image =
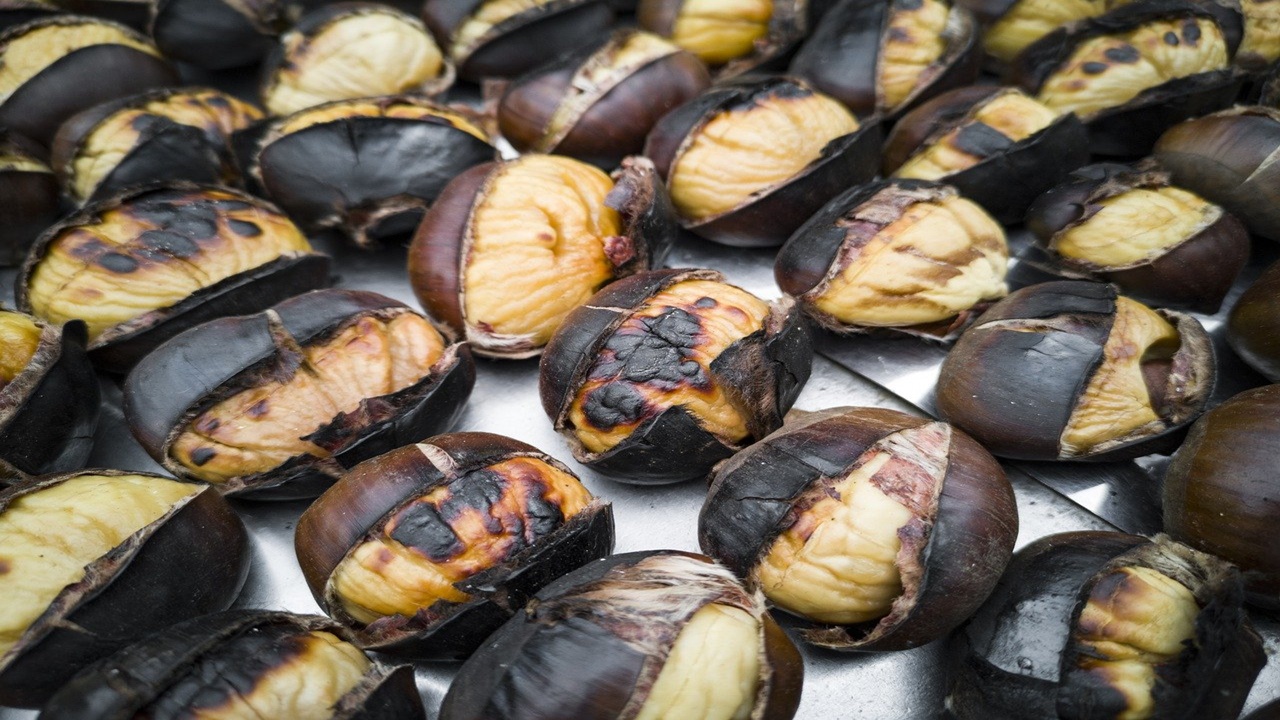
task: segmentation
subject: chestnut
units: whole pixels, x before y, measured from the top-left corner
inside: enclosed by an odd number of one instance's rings
[[[894,118],[917,103],[943,91],[975,82],[980,71],[979,27],[968,10],[951,0],[841,0],[820,22],[793,59],[789,72],[808,80],[813,87],[838,99],[860,117],[876,114]]]
[[[889,176],[946,182],[980,205],[1003,223],[1020,223],[1028,206],[1042,193],[1066,179],[1067,173],[1089,161],[1088,133],[1073,113],[1059,115],[1014,87],[972,86],[949,91],[920,105],[897,121],[885,144],[882,171]]]
[[[138,189],[92,204],[51,227],[35,243],[16,281],[18,308],[49,322],[61,323],[77,317],[87,323],[91,358],[103,369],[122,374],[146,353],[188,327],[215,317],[259,310],[292,295],[329,284],[329,257],[313,252],[302,233],[275,207],[250,195],[226,188],[179,183]]]
[[[220,492],[266,499],[292,499],[317,496],[347,469],[370,457],[449,428],[460,412],[474,383],[474,367],[465,343],[448,345],[429,320],[398,301],[367,291],[323,290],[300,295],[255,315],[219,319],[195,327],[165,342],[136,366],[124,381],[124,415],[135,437],[153,458],[176,476],[213,483]]]
[[[305,229],[316,232],[335,227],[353,238],[359,247],[372,247],[378,238],[413,231],[425,210],[451,179],[469,167],[494,159],[496,152],[479,120],[466,111],[451,109],[419,97],[405,95],[337,101],[306,109],[277,120],[264,128],[250,151],[249,172],[261,185],[265,192]]]
[[[497,118],[502,134],[518,151],[555,152],[608,168],[616,167],[625,156],[641,153],[646,135],[661,116],[699,94],[711,83],[707,69],[694,55],[655,35],[633,29],[623,29],[609,36],[604,42],[543,66],[509,84],[498,105]]]
[[[86,331],[83,321],[73,320],[63,324],[44,323],[29,315],[0,309],[0,483],[32,475],[71,471],[83,467],[90,453],[100,410],[100,391],[98,381],[86,354]]]
[[[643,29],[669,39],[715,69],[718,77],[730,77],[776,64],[794,50],[812,22],[810,12],[817,3],[804,0],[639,0],[636,7],[636,22]]]
[[[779,608],[812,624],[801,632],[805,640],[825,648],[854,651],[901,650],[919,646],[949,634],[984,602],[1008,563],[1018,531],[1018,516],[1013,491],[998,462],[972,438],[946,424],[884,409],[842,407],[801,415],[717,468],[699,517],[698,532],[701,550],[720,561]]]
[[[1236,718],[1266,658],[1260,640],[1243,608],[1240,572],[1232,565],[1161,536],[1152,539],[1112,532],[1070,532],[1039,539],[1019,551],[989,599],[954,640],[951,692],[946,705],[958,720],[997,718]]]
[[[0,124],[47,147],[61,123],[73,115],[101,102],[155,88],[178,84],[178,73],[146,37],[122,25],[97,18],[68,15],[54,15],[11,27],[0,33],[0,66],[6,70],[0,77]]]
[[[707,239],[733,246],[773,246],[782,244],[789,235],[832,197],[849,187],[869,180],[876,174],[881,140],[880,123],[874,119],[861,123],[835,99],[815,90],[803,80],[780,77],[739,79],[723,82],[663,117],[649,134],[645,149],[669,187],[672,201],[684,227]]]
[[[770,304],[725,281],[721,274],[711,270],[671,269],[640,273],[607,286],[568,316],[548,345],[540,366],[539,388],[542,406],[558,432],[565,436],[577,461],[625,483],[658,484],[705,476],[714,464],[776,429],[810,375],[813,350],[811,337],[793,303],[786,299]]]
[[[1035,0],[956,0],[957,4],[968,9],[982,25],[982,45],[986,54],[996,61],[996,66],[1008,65],[1029,45],[1058,28],[1080,20],[1101,15],[1116,4],[1115,0],[1073,0],[1066,2]]]
[[[1280,261],[1267,267],[1254,282],[1239,298],[1228,316],[1226,336],[1230,346],[1245,362],[1272,382],[1280,382]]]
[[[1047,192],[1034,203],[1026,215],[1027,227],[1067,271],[1114,283],[1127,295],[1143,302],[1166,307],[1183,307],[1211,314],[1215,313],[1249,258],[1249,234],[1242,223],[1219,206],[1170,183],[1169,174],[1148,163],[1135,166],[1107,163],[1087,166],[1071,173],[1069,181]]]
[[[475,166],[453,180],[426,214],[409,249],[409,273],[414,292],[425,309],[448,325],[452,336],[468,339],[476,353],[488,357],[517,359],[538,356],[566,315],[611,281],[660,264],[678,232],[666,193],[649,160],[639,157],[628,159],[612,179],[593,166],[563,156],[527,155],[516,160]]]
[[[834,332],[860,332],[875,328],[889,328],[928,337],[948,337],[989,304],[1009,293],[1005,282],[1009,253],[1003,228],[978,205],[960,196],[954,187],[918,180],[896,180],[872,183],[852,189],[833,199],[792,235],[777,255],[773,273],[779,288],[795,299],[801,310],[818,324]]]
[[[150,0],[149,32],[159,49],[168,57],[210,70],[223,70],[256,64],[275,47],[277,38],[287,18],[289,4],[280,0]]]
[[[227,608],[237,596],[248,572],[248,538],[243,524],[224,500],[208,487],[148,474],[105,470],[87,470],[75,473],[40,477],[0,491],[0,565],[4,567],[7,593],[0,631],[0,704],[37,707],[81,668],[126,644],[180,620]]]
[[[53,695],[40,711],[39,720],[122,720],[182,716],[281,718],[330,718],[334,720],[426,720],[411,666],[390,667],[363,654],[340,625],[326,618],[260,610],[231,610],[184,621],[151,635],[86,668]]]
[[[263,105],[272,115],[286,115],[331,101],[403,93],[433,94],[445,90],[452,82],[452,68],[444,59],[440,48],[418,18],[384,4],[368,2],[342,2],[320,8],[309,13],[280,38],[279,43],[263,62],[261,95]]]
[[[360,647],[422,659],[464,659],[506,620],[521,611],[529,597],[553,579],[611,552],[615,538],[611,504],[593,497],[568,467],[525,443],[489,433],[466,432],[436,436],[356,465],[302,514],[295,537],[297,555],[311,592],[327,613],[349,628]]]
[[[1033,460],[1119,460],[1174,449],[1189,424],[1205,409],[1214,382],[1215,362],[1211,340],[1199,322],[1189,315],[1167,310],[1154,310],[1119,294],[1112,285],[1068,279],[1021,288],[993,306],[962,334],[943,362],[937,388],[937,405],[942,417],[970,434],[997,456]]]
[[[1280,609],[1280,549],[1274,541],[1274,529],[1280,520],[1280,482],[1275,473],[1274,459],[1280,451],[1280,385],[1271,385],[1242,392],[1204,414],[1194,425],[1166,471],[1163,493],[1164,529],[1174,538],[1239,566],[1244,573],[1249,602],[1271,610]]]
[[[585,720],[676,718],[790,720],[799,705],[804,666],[794,644],[769,616],[759,594],[745,590],[730,572],[704,556],[669,550],[620,554],[593,562],[548,585],[461,667],[443,702],[440,720],[550,720],[570,717]]]
[[[20,265],[33,241],[59,217],[58,183],[55,175],[44,159],[45,150],[29,140],[0,128],[0,266]]]

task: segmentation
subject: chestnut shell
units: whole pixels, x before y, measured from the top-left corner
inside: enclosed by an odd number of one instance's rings
[[[57,178],[51,170],[17,170],[0,167],[0,231],[0,266],[13,266],[22,262],[34,240],[60,216],[60,209]],[[44,149],[27,139],[0,127],[0,155],[10,155],[39,161],[45,154]]]
[[[285,4],[279,0],[252,0],[248,2],[229,2],[225,0],[155,0],[151,4],[148,32],[165,55],[209,70],[222,70],[254,64],[267,55],[275,45],[278,33],[285,21]]]
[[[1252,367],[1272,382],[1280,382],[1280,262],[1270,264],[1239,298],[1228,316],[1226,337],[1232,349]]]
[[[765,36],[756,40],[751,51],[714,68],[713,77],[719,81],[752,73],[782,72],[791,57],[811,28],[836,4],[838,0],[771,0],[771,12]],[[672,38],[686,0],[640,0],[635,7],[636,22],[639,27],[666,38]]]

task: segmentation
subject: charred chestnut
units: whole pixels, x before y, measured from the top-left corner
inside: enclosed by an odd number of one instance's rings
[[[566,437],[578,461],[627,483],[658,484],[704,476],[714,464],[781,426],[783,417],[808,379],[813,353],[810,335],[790,300],[769,304],[725,281],[719,273],[707,270],[658,270],[635,275],[607,286],[570,314],[550,342],[541,363],[539,386],[542,405],[557,431]]]
[[[1228,319],[1226,336],[1232,349],[1252,367],[1273,382],[1280,382],[1280,263],[1272,263],[1241,296],[1231,311]]]
[[[705,66],[692,54],[653,34],[635,30],[620,30],[598,45],[535,70],[509,85],[498,106],[497,119],[502,133],[518,151],[552,152],[573,157],[607,168],[615,167],[625,156],[641,153],[646,135],[664,114],[701,93],[711,82]]]
[[[547,582],[613,551],[614,533],[611,505],[594,497],[567,467],[527,444],[489,433],[460,433],[436,436],[420,444],[397,449],[354,467],[302,514],[295,538],[298,557],[311,591],[324,610],[351,629],[359,646],[417,658],[464,659]]]
[[[271,51],[286,19],[286,3],[280,0],[151,0],[149,32],[166,56],[210,70],[221,70],[240,67],[257,63]]]
[[[1240,571],[1223,561],[1160,536],[1153,540],[1112,532],[1074,532],[1041,538],[1019,551],[988,601],[955,639],[953,683],[947,706],[959,720],[987,718],[1026,718],[1174,717],[1237,718],[1258,672],[1267,661],[1260,640],[1243,608]]]
[[[957,4],[970,10],[983,27],[982,42],[985,52],[1000,64],[1010,63],[1028,46],[1058,28],[1079,20],[1103,14],[1117,3],[1112,0],[956,0]]]
[[[794,49],[807,32],[810,1],[799,0],[640,0],[636,8],[636,20],[641,28],[666,38],[695,55],[707,65],[718,68],[717,74],[723,77],[733,76],[770,64]]]
[[[86,321],[94,363],[112,372],[124,372],[144,354],[186,328],[212,318],[259,310],[294,294],[329,283],[329,258],[312,251],[303,234],[273,206],[249,195],[225,188],[177,184],[165,187],[145,188],[91,204],[47,230],[35,243],[15,283],[19,308],[49,322],[60,323],[77,318]]]
[[[1189,424],[1205,409],[1213,385],[1215,364],[1211,341],[1197,319],[1174,311],[1154,310],[1118,294],[1112,286],[1086,281],[1058,281],[1025,287],[994,305],[962,334],[943,362],[937,388],[937,405],[943,418],[962,428],[997,456],[1035,460],[1117,460],[1173,449]]]
[[[672,551],[652,551],[618,555],[591,563],[547,586],[462,666],[444,701],[440,720],[549,720],[570,717],[586,720],[615,720],[619,718],[758,718],[762,720],[790,720],[798,709],[804,667],[797,649],[767,613],[761,597],[744,589],[730,572],[701,555]]]
[[[952,187],[913,179],[867,184],[844,193],[822,208],[790,238],[777,255],[773,274],[781,290],[795,298],[802,311],[820,325],[835,332],[855,332],[875,328],[891,328],[926,336],[945,337],[964,325],[986,305],[1008,294],[1005,278],[1009,255],[1003,228],[976,204],[962,197]]]
[[[243,524],[223,499],[207,487],[154,475],[106,470],[89,470],[67,475],[46,476],[0,491],[0,557],[8,590],[0,632],[0,703],[25,707],[37,706],[82,667],[141,637],[180,620],[227,608],[237,596],[248,571],[248,540]]]
[[[901,650],[925,644],[948,634],[982,604],[1008,563],[1019,527],[1013,492],[998,462],[975,441],[949,425],[888,410],[868,408],[834,408],[796,418],[717,468],[699,518],[699,540],[703,551],[721,561],[779,608],[815,624],[801,633],[810,643],[837,650]]]
[[[805,220],[839,192],[875,177],[882,138],[878,121],[859,122],[840,103],[799,80],[785,78],[735,80],[720,84],[661,118],[650,133],[644,149],[666,181],[683,226],[707,239],[734,246],[778,246]]]
[[[177,714],[272,718],[329,718],[333,720],[425,720],[425,713],[409,666],[389,667],[368,657],[352,644],[342,628],[326,618],[256,610],[236,610],[204,616],[172,626],[135,643],[86,669],[59,690],[41,710],[40,720],[121,720],[171,716]]]
[[[1182,307],[1214,314],[1249,257],[1249,235],[1244,225],[1219,206],[1170,183],[1168,174],[1148,165],[1097,164],[1073,172],[1069,181],[1045,193],[1027,212],[1027,226],[1068,271],[1115,283],[1125,294],[1154,305]]]
[[[295,297],[259,314],[215,320],[188,330],[160,346],[135,367],[124,383],[124,413],[135,436],[153,458],[177,476],[211,482],[224,494],[248,494],[268,500],[317,496],[349,467],[380,453],[448,429],[461,410],[474,383],[474,367],[465,344],[448,345],[429,320],[399,302],[372,292],[324,289]]]
[[[45,154],[42,148],[22,137],[0,129],[0,227],[0,266],[20,265],[33,241],[59,217],[58,183],[55,174],[42,158]]]
[[[409,279],[422,306],[448,325],[454,336],[467,338],[478,355],[501,358],[526,358],[538,355],[567,315],[608,282],[660,264],[677,232],[666,193],[649,160],[638,157],[626,161],[612,179],[596,168],[570,158],[528,154],[514,161],[479,165],[453,180],[422,220],[409,251]]]

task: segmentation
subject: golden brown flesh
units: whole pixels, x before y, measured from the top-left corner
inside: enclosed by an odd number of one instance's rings
[[[2,389],[27,367],[35,355],[40,340],[41,330],[30,317],[21,313],[0,311],[0,389]]]

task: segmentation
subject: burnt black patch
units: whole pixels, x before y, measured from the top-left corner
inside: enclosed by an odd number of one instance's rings
[[[697,317],[680,308],[670,308],[657,317],[639,318],[641,329],[623,328],[607,340],[601,360],[591,372],[592,379],[619,379],[637,383],[648,383],[669,391],[682,384],[689,384],[699,387],[709,387],[710,381],[702,367],[692,357],[702,338],[702,325]]]
[[[633,385],[623,382],[611,382],[590,391],[584,400],[583,410],[588,420],[595,426],[602,429],[609,429],[619,425],[635,423],[644,418],[648,405],[646,399]]]
[[[490,516],[490,508],[503,498],[506,488],[505,479],[496,473],[486,470],[479,470],[469,473],[449,486],[450,493],[437,507],[427,503],[412,503],[397,514],[397,524],[391,535],[392,539],[419,552],[435,563],[448,562],[466,549],[452,527],[452,523],[467,513],[478,511],[488,517],[485,528],[495,534],[503,529],[497,519]]]
[[[897,0],[894,7],[899,10],[910,11],[917,10],[923,7],[923,0]]]
[[[718,303],[714,298],[703,296],[694,303],[694,306],[700,309],[707,309],[716,307]]]
[[[1092,75],[1100,74],[1106,71],[1110,67],[1106,63],[1090,61],[1092,62],[1087,62],[1082,65],[1082,71],[1087,74]]]
[[[264,399],[255,403],[247,409],[247,413],[250,417],[259,418],[265,415],[269,412],[269,403]]]
[[[137,218],[151,223],[159,227],[165,227],[176,221],[179,216],[179,206],[167,201],[157,200],[149,196],[145,199],[128,205],[128,211]]]
[[[1180,44],[1181,40],[1177,33],[1169,31],[1164,34],[1163,39],[1166,45],[1177,47]]]
[[[1103,55],[1110,60],[1117,63],[1128,64],[1134,63],[1141,59],[1139,51],[1132,45],[1126,44],[1121,46],[1107,49]]]
[[[992,156],[1006,150],[1016,143],[998,130],[982,122],[975,122],[961,128],[956,135],[954,145],[958,150],[971,155],[984,158]]]
[[[245,237],[256,237],[262,235],[262,230],[257,224],[252,222],[234,219],[228,219],[228,225],[229,229],[238,236]]]
[[[184,259],[192,257],[200,252],[200,247],[189,238],[174,232],[163,230],[152,230],[142,233],[139,237],[140,243],[146,248],[164,253],[175,258]]]
[[[197,241],[216,238],[218,234],[218,227],[215,219],[196,216],[188,216],[184,214],[164,228],[169,231]]]
[[[205,465],[216,456],[216,451],[210,448],[205,447],[201,447],[192,452],[190,456],[192,462],[198,467]]]
[[[1198,42],[1202,34],[1198,23],[1193,19],[1188,19],[1183,23],[1182,37],[1187,43],[1194,47]]]
[[[102,267],[111,272],[122,274],[126,274],[131,273],[138,269],[139,263],[136,259],[128,255],[116,252],[107,252],[98,257],[96,261]]]
[[[895,43],[909,43],[913,40],[911,33],[905,29],[900,27],[890,27],[887,34],[888,40]]]
[[[563,512],[559,505],[548,500],[539,492],[532,487],[526,498],[525,508],[527,531],[535,538],[541,537],[553,532],[561,526],[565,520]]]
[[[131,128],[141,135],[145,135],[151,130],[160,125],[166,124],[166,120],[151,114],[141,114],[133,118],[130,123]]]
[[[222,212],[227,212],[242,211],[252,209],[254,206],[250,203],[241,200],[231,199],[214,199],[207,202]]]
[[[204,104],[206,104],[211,107],[224,109],[230,107],[230,103],[222,96],[215,95],[209,96],[203,99]]]
[[[70,244],[69,253],[72,257],[86,261],[92,261],[108,250],[108,245],[95,237],[91,237],[84,240]]]

